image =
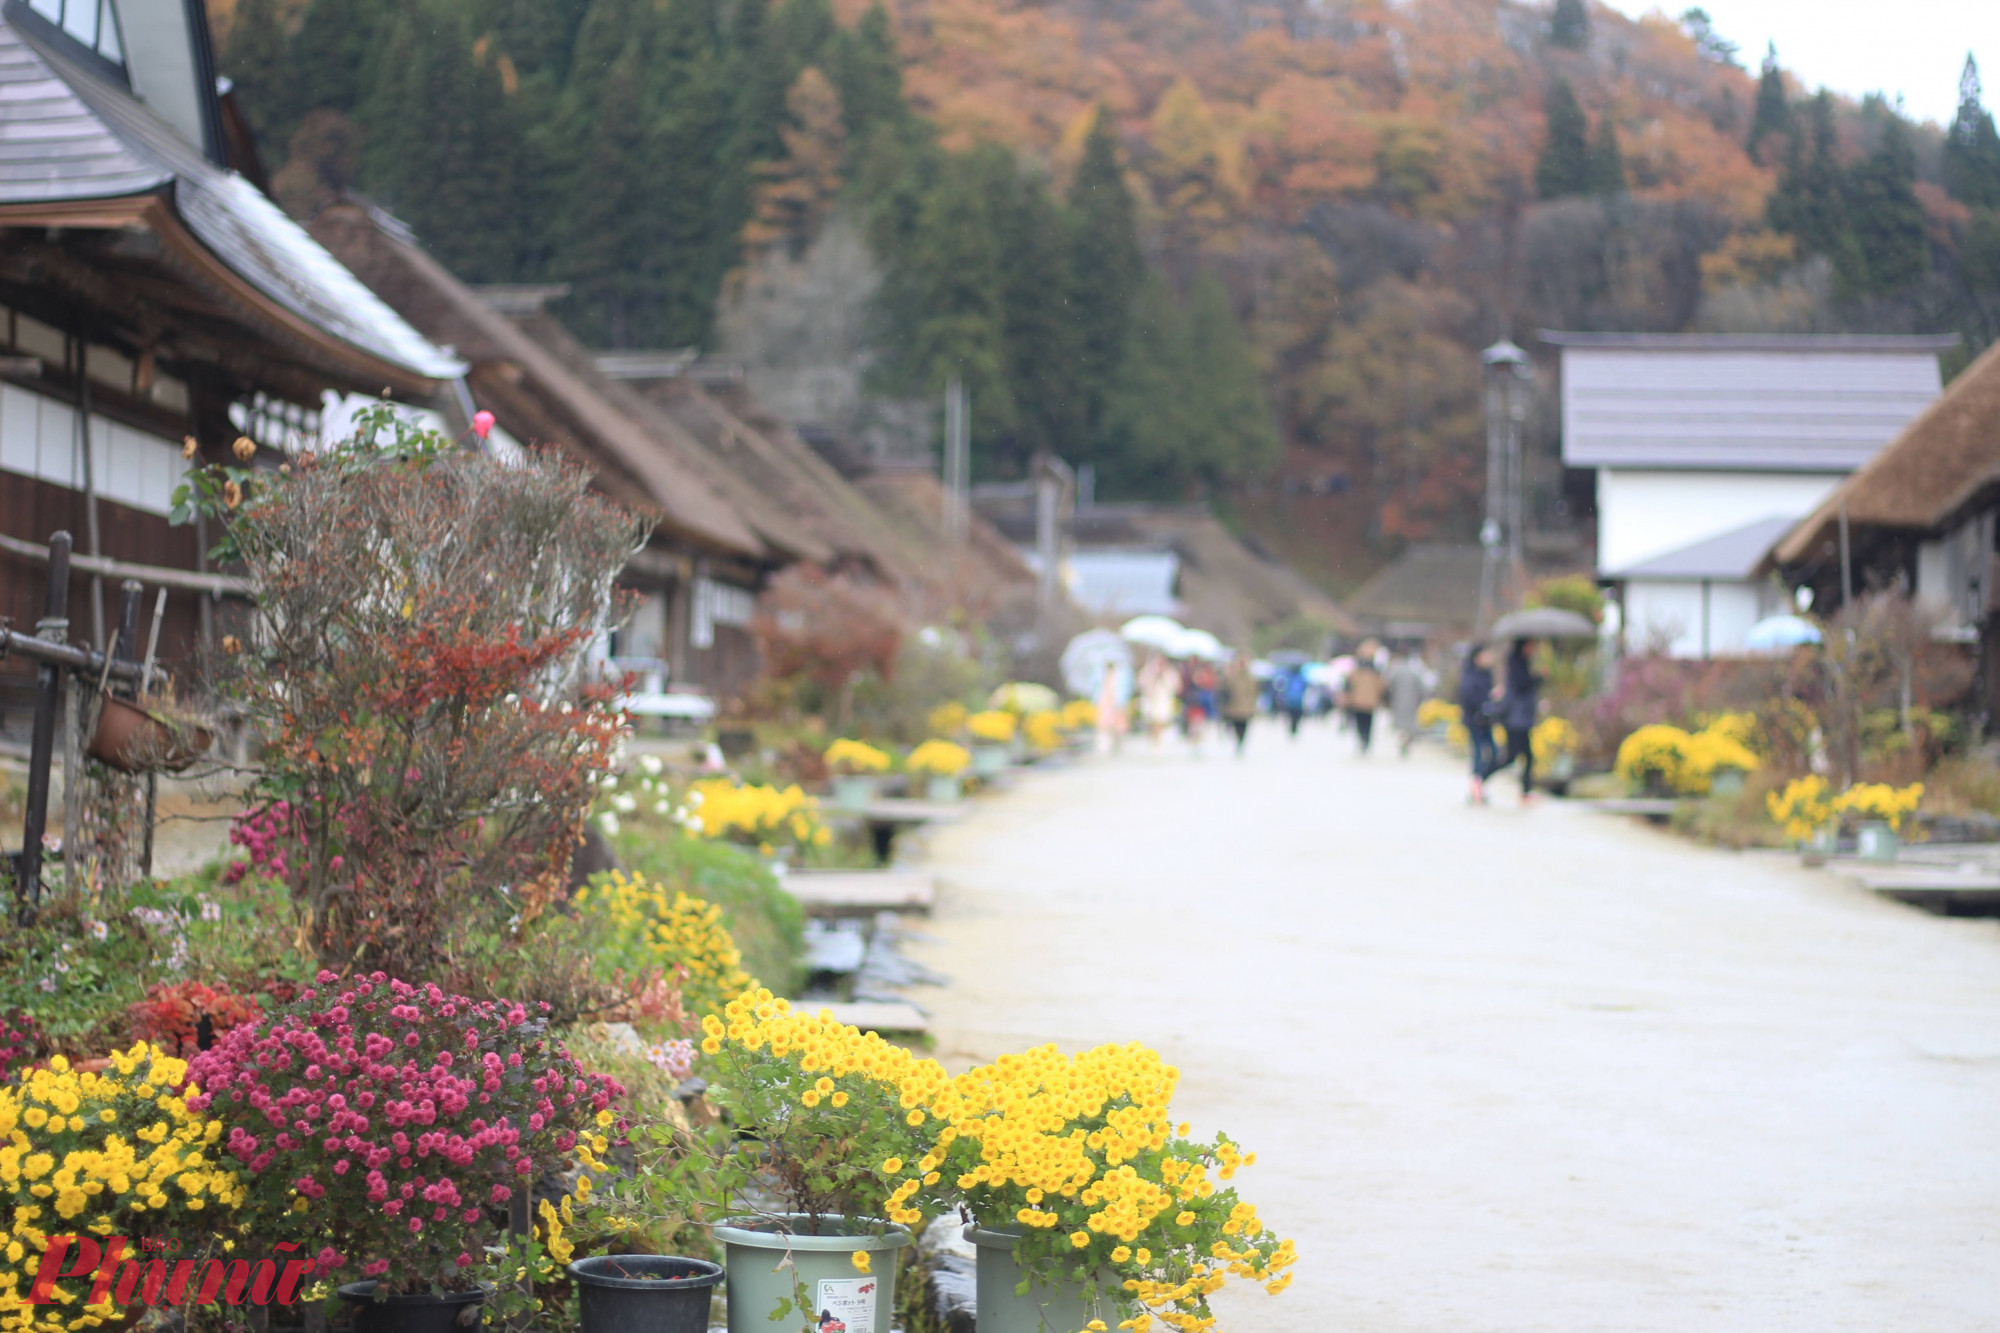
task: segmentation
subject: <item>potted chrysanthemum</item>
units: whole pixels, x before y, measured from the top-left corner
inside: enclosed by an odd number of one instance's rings
[[[916,747],[908,756],[907,767],[911,773],[922,776],[926,782],[925,796],[932,802],[948,803],[961,799],[963,792],[963,774],[972,760],[966,748],[948,740],[930,739]]]
[[[922,1107],[940,1095],[948,1080],[940,1065],[826,1016],[796,1011],[768,991],[758,988],[704,1019],[703,1051],[710,1059],[711,1095],[735,1134],[724,1146],[727,1168],[713,1175],[735,1213],[711,1231],[724,1248],[729,1333],[780,1333],[822,1329],[831,1316],[852,1333],[888,1333],[901,1251],[912,1243],[911,1227],[923,1219],[914,1196],[940,1179],[939,1127]]]
[[[106,1058],[101,1069],[77,1069],[59,1054],[14,1082],[0,1084],[0,1205],[13,1226],[4,1258],[0,1258],[0,1306],[9,1329],[44,1330],[116,1325],[117,1293],[107,1290],[101,1303],[89,1304],[95,1260],[77,1261],[104,1248],[104,1273],[116,1268],[131,1236],[171,1247],[185,1258],[199,1258],[228,1231],[244,1192],[240,1174],[217,1148],[224,1127],[201,1111],[186,1082],[188,1066],[169,1052],[141,1042]],[[284,1265],[257,1264],[267,1291],[282,1267],[290,1270],[288,1288],[300,1281],[296,1265],[312,1266],[314,1253],[293,1243],[278,1253]],[[34,1286],[47,1303],[38,1309],[22,1305]],[[83,1276],[55,1277],[43,1288],[43,1276],[65,1271]],[[138,1301],[126,1281],[126,1300]]]
[[[1227,1182],[1255,1159],[1223,1135],[1203,1144],[1187,1137],[1189,1126],[1172,1124],[1169,1104],[1178,1074],[1154,1052],[1136,1042],[1065,1056],[1049,1045],[960,1074],[931,1107],[946,1123],[939,1133],[943,1171],[973,1214],[965,1233],[978,1249],[977,1281],[980,1333],[1022,1333],[1112,1325],[1144,1330],[1156,1319],[1171,1326],[1206,1327],[1209,1295],[1232,1277],[1255,1281],[1274,1294],[1288,1286],[1294,1246],[1268,1231]]]
[[[323,1270],[354,1279],[340,1289],[368,1330],[445,1327],[486,1296],[481,1265],[506,1228],[510,1203],[550,1168],[580,1167],[575,1191],[586,1198],[619,1085],[586,1071],[546,1034],[546,1018],[518,1003],[474,1000],[376,974],[350,980],[322,970],[315,985],[259,1022],[236,1027],[190,1064],[190,1076],[202,1090],[189,1104],[228,1125],[220,1146],[246,1180],[245,1209],[254,1232],[312,1237]]]
[[[865,809],[876,797],[882,776],[891,766],[891,757],[886,751],[861,741],[843,738],[834,741],[822,755],[830,771],[830,792],[833,804],[841,810],[858,811]]]
[[[971,752],[973,773],[983,779],[994,777],[1004,770],[1011,757],[1011,746],[1015,739],[1019,721],[1015,713],[1002,709],[990,709],[970,715],[966,724],[974,742]]]

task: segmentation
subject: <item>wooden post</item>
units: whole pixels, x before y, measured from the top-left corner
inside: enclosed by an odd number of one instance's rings
[[[57,663],[45,661],[38,667],[36,703],[32,726],[30,763],[24,820],[24,844],[17,862],[16,886],[19,916],[24,924],[32,922],[40,900],[43,839],[45,833],[56,720],[61,701],[63,668]],[[67,604],[71,534],[58,530],[49,541],[49,568],[44,615],[37,625],[37,638],[60,643],[68,636]]]

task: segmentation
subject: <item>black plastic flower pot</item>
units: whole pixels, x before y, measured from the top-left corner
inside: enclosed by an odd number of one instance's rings
[[[460,1293],[391,1295],[379,1300],[375,1296],[376,1283],[371,1280],[345,1284],[338,1289],[339,1298],[353,1306],[352,1325],[353,1333],[465,1333],[480,1326],[480,1308],[489,1293],[483,1288]]]
[[[723,1281],[724,1270],[717,1264],[693,1258],[656,1255],[603,1255],[576,1260],[567,1267],[578,1288],[583,1333],[707,1333],[713,1289]]]

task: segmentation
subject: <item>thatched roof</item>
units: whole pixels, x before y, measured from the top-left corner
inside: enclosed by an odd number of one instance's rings
[[[502,427],[518,438],[561,446],[580,455],[598,470],[599,484],[625,504],[657,515],[663,528],[696,544],[736,555],[768,560],[771,551],[720,489],[702,475],[695,457],[700,448],[682,433],[636,418],[607,399],[604,382],[591,369],[565,364],[378,215],[358,204],[342,204],[324,210],[311,222],[311,233],[378,295],[426,335],[451,346],[470,363],[469,385],[480,404],[493,410]]]
[[[1470,632],[1478,620],[1480,591],[1485,555],[1481,546],[1419,543],[1411,545],[1352,594],[1345,603],[1350,613],[1369,625],[1403,635]]]
[[[1931,531],[1945,527],[1980,495],[2000,484],[2000,343],[1994,344],[1954,379],[1947,389],[1880,454],[1841,484],[1815,512],[1801,521],[1774,550],[1772,560],[1779,565],[1799,564],[1836,532],[1843,504],[1851,525]]]

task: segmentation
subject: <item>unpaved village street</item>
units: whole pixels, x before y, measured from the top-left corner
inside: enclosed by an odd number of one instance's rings
[[[1434,750],[1359,760],[1329,726],[1293,742],[1260,721],[1245,761],[1130,745],[1125,756],[1029,777],[932,838],[925,862],[940,878],[932,942],[916,951],[953,983],[914,997],[934,1010],[939,1056],[953,1069],[1031,1044],[1146,1040],[1181,1068],[1177,1108],[1203,1135],[1223,1127],[1260,1157],[1235,1183],[1302,1252],[1295,1286],[1276,1300],[1253,1290],[1222,1310],[1235,1333],[1300,1331],[1619,1330],[1989,1330],[2000,1328],[2000,923],[1935,918],[1885,902],[1788,856],[1711,851],[1633,823],[1550,800],[1523,811],[1510,774],[1485,810],[1466,807],[1460,770]]]

